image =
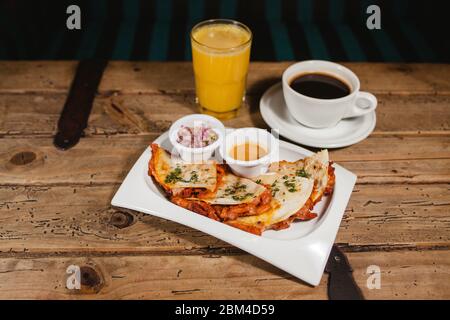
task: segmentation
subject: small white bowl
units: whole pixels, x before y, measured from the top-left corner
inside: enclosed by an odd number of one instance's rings
[[[177,152],[183,161],[193,163],[200,163],[205,162],[210,159],[213,153],[223,142],[223,138],[225,134],[225,129],[223,124],[217,119],[211,116],[202,114],[193,114],[181,118],[172,124],[169,130],[169,139]],[[198,126],[200,123],[209,127],[217,134],[218,138],[215,142],[205,147],[199,147],[197,148],[185,146],[177,142],[178,132],[182,126]]]
[[[220,149],[220,155],[226,162],[234,173],[245,178],[252,178],[260,175],[266,173],[271,162],[278,160],[279,150],[279,141],[269,132],[263,129],[253,128],[243,128],[234,130],[226,135],[224,144]],[[232,148],[236,145],[246,144],[244,143],[253,143],[258,145],[267,151],[266,155],[256,160],[248,161],[234,159],[231,155]]]

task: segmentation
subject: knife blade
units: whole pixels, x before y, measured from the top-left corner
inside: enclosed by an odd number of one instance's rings
[[[344,253],[334,244],[333,246],[326,265],[325,270],[329,274],[328,285],[328,296],[330,300],[363,300],[364,297],[360,289],[357,285],[352,274],[353,271]]]
[[[107,64],[107,60],[81,60],[79,64],[67,98],[58,122],[58,130],[54,138],[54,144],[58,149],[66,150],[76,145],[84,133],[92,107],[95,96],[105,68]]]

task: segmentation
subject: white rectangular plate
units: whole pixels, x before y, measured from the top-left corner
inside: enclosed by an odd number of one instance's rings
[[[111,201],[112,205],[142,212],[173,221],[196,229],[227,242],[264,260],[314,286],[318,285],[320,281],[344,212],[356,181],[356,175],[334,163],[336,180],[333,196],[325,197],[314,208],[313,212],[318,213],[318,218],[304,222],[295,222],[287,229],[279,231],[271,230],[264,232],[262,236],[257,236],[191,212],[170,202],[147,174],[151,151],[148,147],[140,157],[127,176]],[[280,160],[294,161],[312,154],[312,152],[287,142],[280,141]],[[153,142],[168,150],[172,149],[166,132]]]

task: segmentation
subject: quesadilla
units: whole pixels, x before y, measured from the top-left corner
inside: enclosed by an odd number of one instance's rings
[[[203,197],[202,199],[207,202],[211,204],[226,205],[236,205],[245,203],[249,203],[253,201],[266,191],[265,187],[252,181],[252,180],[240,177],[237,176],[231,173],[228,173],[223,176],[223,178],[220,183],[219,183],[215,194],[208,197]]]
[[[324,194],[326,195],[331,193],[333,189],[335,180],[334,170],[329,161],[328,150],[323,150],[311,156],[294,162],[283,161],[272,163],[268,170],[271,172],[276,172],[282,174],[296,173],[297,176],[314,179],[314,187],[311,198],[314,204],[318,202]]]
[[[208,211],[208,216],[211,216],[214,210],[217,219],[224,221],[233,220],[239,217],[258,215],[271,209],[271,203],[272,197],[269,189],[256,183],[249,179],[238,177],[227,170],[224,174],[220,181],[215,192],[206,194],[199,197],[193,197],[182,200],[176,199],[171,199],[186,208],[193,206],[188,202],[196,202],[195,208],[201,206],[201,212]],[[200,200],[202,203],[198,203]],[[191,210],[196,212],[196,210]]]
[[[327,195],[331,193],[334,187],[335,180],[334,169],[329,161],[328,150],[323,150],[314,155],[294,162],[282,161],[271,164],[268,173],[255,178],[255,181],[270,186],[273,199],[272,210],[261,215],[248,217],[242,217],[226,223],[252,233],[259,234],[268,229],[279,230],[288,228],[293,221],[297,220],[306,221],[316,218],[317,214],[311,212],[315,204],[320,201],[323,195]]]
[[[156,144],[152,144],[152,157],[149,163],[149,175],[153,176],[158,184],[165,190],[172,202],[187,209],[217,220],[231,220],[239,217],[259,214],[270,209],[271,194],[267,188],[248,179],[236,176],[230,172],[223,166],[214,163],[200,164],[183,163]]]
[[[194,194],[199,195],[213,193],[217,187],[217,183],[221,176],[222,171],[215,162],[202,163],[198,164],[184,162],[179,158],[170,154],[170,153],[160,147],[156,144],[152,144],[152,157],[149,163],[149,175],[153,176],[158,183],[169,195],[173,196],[188,197]]]
[[[288,228],[294,220],[309,220],[314,218],[318,215],[310,211],[323,195],[331,194],[335,183],[334,169],[329,161],[327,149],[312,156],[294,162],[282,161],[271,164],[268,172],[253,179],[248,179],[234,175],[226,165],[220,165],[213,162],[198,164],[185,163],[170,154],[156,144],[152,144],[152,157],[149,163],[149,173],[166,192],[172,202],[186,209],[251,233],[261,235],[263,231],[269,229],[278,230]]]
[[[256,178],[256,182],[269,186],[273,200],[272,201],[272,209],[258,216],[242,217],[228,223],[229,224],[253,233],[260,234],[267,229],[282,229],[282,222],[296,215],[304,220],[310,219],[317,216],[309,211],[312,209],[311,201],[309,200],[313,190],[314,180],[297,176],[291,173],[279,173],[274,172],[262,175]]]

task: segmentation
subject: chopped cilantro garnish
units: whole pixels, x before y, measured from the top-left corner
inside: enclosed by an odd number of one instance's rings
[[[236,183],[229,187],[225,189],[225,195],[233,195],[237,193],[238,192],[246,190],[247,186],[244,184],[239,183],[241,182],[236,182]]]
[[[307,178],[311,177],[309,176],[311,175],[307,173],[303,167],[302,169],[296,170],[296,176]]]
[[[168,174],[165,179],[165,183],[175,183],[179,181],[187,183],[192,182],[198,182],[198,175],[196,171],[192,171],[191,174],[191,176],[189,180],[186,180],[181,177],[182,172],[181,168],[177,166],[177,167]]]
[[[271,193],[273,198],[279,190],[280,190],[278,186],[277,187],[278,180],[275,180],[271,185],[270,190],[271,188]]]
[[[198,175],[196,171],[192,171],[191,173],[190,182],[198,182]]]
[[[166,177],[165,179],[165,183],[174,183],[180,180],[181,180],[181,168],[179,167],[177,167],[169,173]]]
[[[239,195],[234,195],[233,194],[232,199],[236,201],[241,201],[249,197],[253,196],[253,193],[245,193],[247,194]]]
[[[285,183],[284,184],[287,188],[289,192],[293,192],[297,191],[296,187],[295,180],[287,180],[283,182]]]
[[[277,187],[273,188],[271,188],[271,191],[272,197],[275,197],[276,194],[280,189]]]

